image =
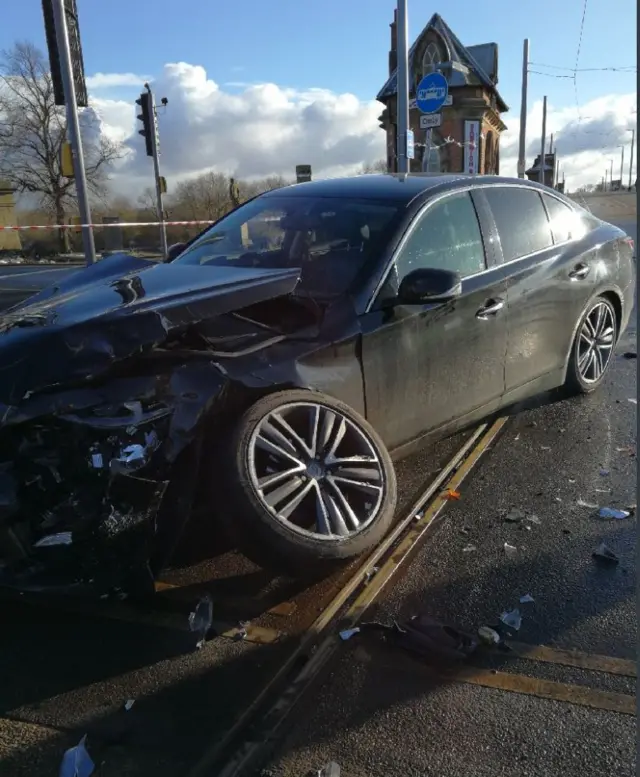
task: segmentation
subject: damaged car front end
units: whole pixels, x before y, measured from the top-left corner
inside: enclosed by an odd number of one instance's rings
[[[120,255],[97,264],[93,281],[91,267],[0,318],[0,584],[30,591],[86,592],[102,595],[152,594],[156,577],[178,540],[193,507],[207,419],[228,410],[242,392],[234,389],[234,402],[229,402],[231,380],[215,357],[216,347],[234,349],[248,339],[256,349],[273,341],[273,332],[257,331],[252,322],[233,325],[232,312],[290,292],[298,282],[295,270],[229,273],[212,288],[210,272],[205,283],[167,265],[141,268],[137,259]],[[154,294],[154,289],[169,289],[172,293]]]

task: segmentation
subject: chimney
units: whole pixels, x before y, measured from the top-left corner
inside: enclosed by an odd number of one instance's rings
[[[391,45],[389,53],[389,75],[391,76],[397,67],[397,7],[394,11],[394,21],[390,24],[391,32]]]

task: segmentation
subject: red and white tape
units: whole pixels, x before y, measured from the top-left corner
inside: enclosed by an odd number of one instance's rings
[[[4,226],[0,225],[0,231],[20,231],[43,230],[74,229],[80,229],[85,227],[94,228],[112,228],[135,227],[160,226],[163,222],[165,226],[182,226],[197,225],[204,226],[214,224],[213,220],[198,220],[194,221],[178,221],[156,222],[127,222],[86,224],[46,225],[36,225],[20,226],[16,225]]]

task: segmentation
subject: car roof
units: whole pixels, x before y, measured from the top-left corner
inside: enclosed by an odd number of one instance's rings
[[[364,174],[346,177],[324,179],[297,184],[270,191],[262,195],[269,197],[290,197],[303,196],[390,200],[407,205],[421,195],[468,187],[470,184],[480,186],[502,184],[517,184],[549,192],[553,190],[538,183],[524,179],[487,175],[473,175],[460,173],[440,174],[415,173],[405,174],[384,174]]]

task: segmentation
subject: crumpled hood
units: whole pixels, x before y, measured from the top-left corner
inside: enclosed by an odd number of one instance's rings
[[[16,405],[28,394],[45,388],[97,377],[118,362],[162,344],[170,334],[211,318],[267,300],[290,294],[299,282],[299,268],[270,270],[246,268],[156,264],[118,253],[74,274],[0,316],[0,403]]]

